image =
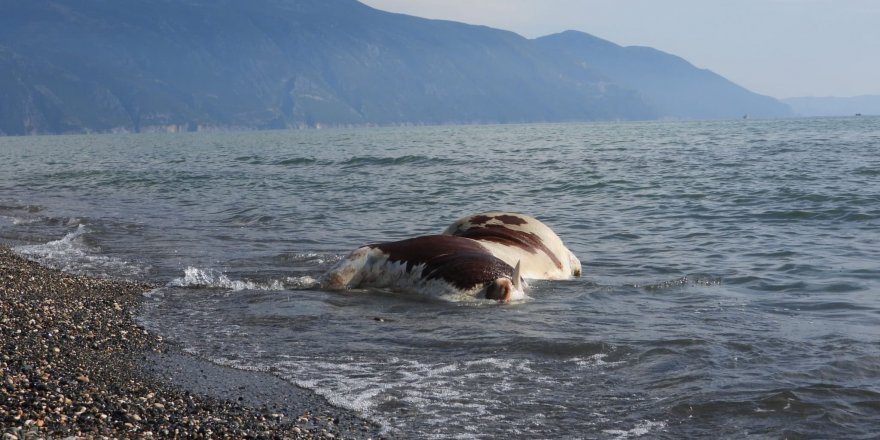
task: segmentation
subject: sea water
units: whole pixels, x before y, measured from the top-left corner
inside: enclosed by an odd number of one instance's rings
[[[69,271],[156,283],[139,318],[149,328],[181,344],[188,352],[230,367],[270,372],[381,424],[387,435],[411,438],[798,438],[872,438],[880,433],[880,118],[417,127],[331,130],[0,138],[0,238],[22,255]],[[506,210],[530,214],[550,225],[583,262],[584,276],[570,281],[532,281],[526,302],[504,305],[483,301],[445,301],[376,290],[336,292],[319,289],[320,274],[361,244],[439,233],[459,217],[487,210]]]

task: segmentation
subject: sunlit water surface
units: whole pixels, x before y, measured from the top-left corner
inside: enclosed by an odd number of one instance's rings
[[[622,438],[753,437],[870,438],[880,430],[880,118],[757,121],[481,126],[155,135],[121,135],[0,138],[0,238],[24,255],[69,271],[154,282],[162,287],[150,293],[141,318],[148,327],[180,343],[188,351],[226,366],[272,372],[383,425],[387,435],[420,438]],[[584,263],[584,277],[571,281],[532,283],[528,301],[507,306],[481,301],[448,302],[378,291],[327,292],[317,287],[315,279],[348,251],[364,243],[438,233],[460,216],[496,209],[529,213],[551,226]]]

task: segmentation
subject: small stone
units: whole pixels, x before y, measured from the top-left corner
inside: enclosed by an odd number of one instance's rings
[[[77,381],[85,383],[89,383],[90,381],[87,375],[81,375],[77,377]]]

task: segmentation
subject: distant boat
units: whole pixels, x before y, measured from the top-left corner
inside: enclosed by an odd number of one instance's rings
[[[749,119],[749,115],[748,114],[744,114],[746,115],[743,115],[742,119],[747,120],[745,119]]]
[[[863,115],[860,113],[856,113],[855,115],[856,117],[860,117]]]

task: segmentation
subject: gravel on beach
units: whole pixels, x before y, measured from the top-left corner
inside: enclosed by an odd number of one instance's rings
[[[17,256],[7,248],[0,246],[0,436],[5,440],[32,438],[366,438],[379,436],[377,427],[339,409],[327,406],[287,402],[280,398],[261,400],[265,391],[255,390],[248,392],[245,388],[280,380],[272,377],[259,379],[236,379],[242,372],[229,371],[196,359],[190,359],[172,344],[148,332],[136,322],[134,312],[151,286],[70,274],[45,267]],[[168,376],[192,369],[189,374],[204,382],[188,388],[186,379],[171,380]],[[229,389],[240,389],[248,398],[227,394]]]

